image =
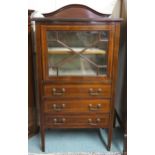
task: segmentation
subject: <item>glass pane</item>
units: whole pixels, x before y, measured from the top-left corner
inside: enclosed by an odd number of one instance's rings
[[[48,62],[48,66],[49,76],[101,76],[106,74],[107,72],[107,59],[108,37],[108,31],[47,31],[47,36]]]

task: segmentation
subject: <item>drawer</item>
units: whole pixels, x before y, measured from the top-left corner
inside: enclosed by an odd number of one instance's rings
[[[93,100],[93,99],[82,100],[78,99],[80,100],[64,100],[48,101],[44,101],[44,112],[47,113],[52,114],[69,113],[101,113],[108,113],[110,110],[110,100],[106,99],[97,99]]]
[[[67,115],[45,115],[45,124],[46,128],[104,128],[108,127],[109,123],[109,114],[103,114],[87,115],[69,115],[65,114]]]
[[[106,84],[108,85],[94,84],[96,85],[44,85],[44,95],[45,97],[60,98],[69,97],[69,98],[73,97],[84,98],[82,97],[93,98],[97,97],[100,98],[110,98],[111,96],[111,85]]]

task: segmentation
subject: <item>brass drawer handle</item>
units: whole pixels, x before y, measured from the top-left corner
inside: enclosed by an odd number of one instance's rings
[[[65,91],[66,91],[65,88],[62,88],[61,92],[57,92],[56,88],[53,88],[52,91],[54,96],[60,96],[64,95]]]
[[[65,118],[59,119],[55,118],[53,119],[54,125],[60,125],[65,123],[66,121],[66,119]]]
[[[94,126],[99,125],[97,124],[101,122],[101,119],[99,118],[97,118],[95,123],[94,124],[91,118],[88,119],[88,124]]]
[[[97,106],[95,107],[92,106],[92,104],[89,104],[89,110],[92,111],[96,111],[100,109],[101,108],[101,104],[97,104]]]
[[[91,87],[89,90],[89,94],[92,96],[96,96],[100,95],[100,94],[102,91],[101,87],[100,89],[99,87],[97,91],[94,91]]]
[[[53,110],[57,112],[61,111],[67,106],[64,104],[60,105],[62,106],[57,106],[57,104],[53,104]]]

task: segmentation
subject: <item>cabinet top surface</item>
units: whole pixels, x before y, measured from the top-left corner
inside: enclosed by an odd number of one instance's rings
[[[120,18],[114,18],[116,19],[108,18],[99,18],[101,19],[97,18],[99,19],[93,18],[51,18],[45,17],[47,18],[33,18],[30,20],[38,22],[44,22],[42,23],[47,22],[51,22],[49,23],[56,22],[120,22],[124,19]]]
[[[87,6],[83,5],[75,4],[71,4],[73,5],[68,5],[61,8],[53,12],[47,13],[42,15],[45,17],[33,18],[30,20],[38,22],[41,23],[49,22],[47,23],[60,22],[80,22],[84,23],[89,22],[107,22],[105,23],[114,22],[120,22],[124,19],[120,18],[109,18],[110,16],[110,14],[106,14],[100,13]]]

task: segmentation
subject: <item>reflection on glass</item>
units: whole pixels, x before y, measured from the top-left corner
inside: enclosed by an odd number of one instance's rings
[[[94,76],[105,75],[107,71],[107,59],[108,37],[108,32],[106,31],[47,31],[47,40],[48,58],[49,76]]]

